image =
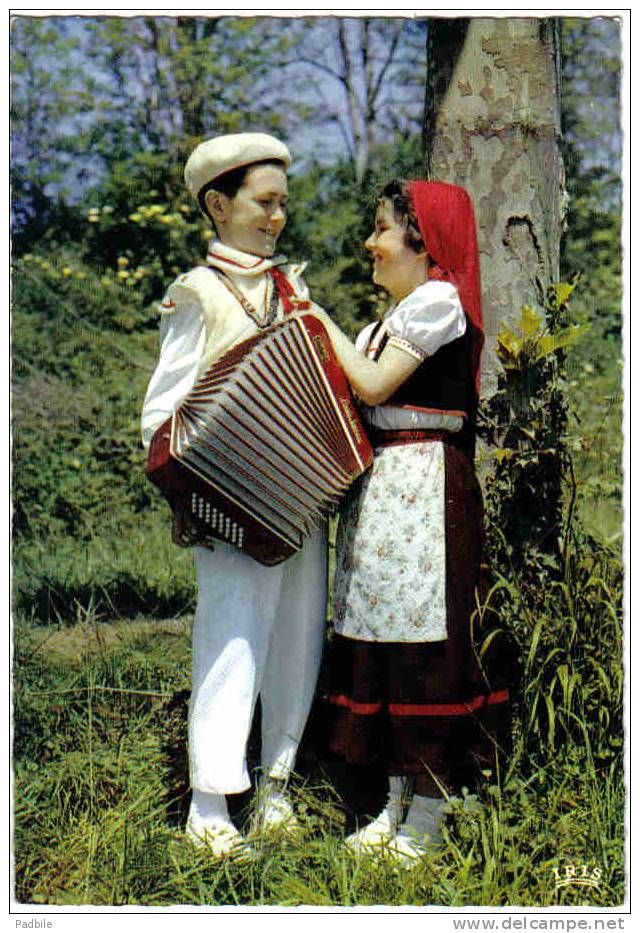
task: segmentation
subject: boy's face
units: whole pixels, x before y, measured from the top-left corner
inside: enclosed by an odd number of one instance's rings
[[[286,223],[286,214],[288,195],[287,178],[285,170],[273,165],[259,165],[249,169],[242,185],[233,199],[222,195],[219,213],[215,218],[219,239],[228,246],[262,257],[269,257],[274,254],[278,238]]]

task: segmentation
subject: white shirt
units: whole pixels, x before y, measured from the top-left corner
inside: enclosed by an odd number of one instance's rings
[[[270,268],[283,265],[284,258],[264,259],[231,248],[214,239],[209,246],[206,266],[200,266],[177,278],[169,287],[160,307],[160,354],[158,363],[149,383],[142,411],[141,426],[143,446],[147,449],[157,428],[171,416],[192,387],[199,374],[234,346],[258,332],[258,326],[208,266],[222,269],[257,310],[263,308],[269,286],[267,273]],[[305,266],[284,266],[284,270],[299,299],[308,299],[308,289],[301,276]],[[283,318],[283,308],[279,303],[276,320]]]

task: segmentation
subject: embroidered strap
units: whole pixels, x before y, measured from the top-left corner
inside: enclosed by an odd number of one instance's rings
[[[231,278],[221,269],[211,266],[207,266],[220,280],[241,305],[243,309],[260,329],[264,329],[270,326],[275,320],[277,313],[278,301],[282,303],[284,314],[289,314],[295,310],[302,310],[310,307],[310,301],[298,299],[294,289],[287,277],[281,270],[274,267],[267,270],[272,280],[271,290],[268,286],[265,298],[265,312],[262,317],[255,307],[235,284]]]
[[[276,267],[272,267],[269,272],[272,277],[281,299],[285,315],[290,313],[294,308],[291,298],[295,298],[295,292],[290,282],[284,273]]]
[[[263,316],[222,269],[210,266],[205,267],[215,274],[233,296],[240,304],[245,312],[254,322],[259,329],[264,329],[270,326],[275,321],[280,294],[274,279],[271,290],[267,287],[265,298],[265,310]]]

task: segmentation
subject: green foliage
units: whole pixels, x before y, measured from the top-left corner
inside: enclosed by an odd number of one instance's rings
[[[82,105],[77,96],[79,74],[74,62],[74,55],[78,48],[78,40],[70,37],[55,18],[17,16],[12,19],[10,42],[11,68],[11,114],[14,155],[19,161],[22,176],[41,192],[47,183],[61,180],[69,154],[76,142],[69,122],[80,113]],[[52,128],[56,128],[56,147],[49,147]],[[44,150],[48,150],[45,165],[42,156]]]
[[[14,605],[18,613],[44,621],[61,618],[75,619],[90,608],[101,613],[133,615],[139,612],[177,613],[192,605],[195,590],[190,556],[170,544],[168,509],[144,475],[145,455],[140,443],[139,412],[157,351],[157,312],[143,305],[138,291],[119,284],[114,277],[99,276],[71,255],[26,255],[15,263],[13,286],[14,305],[13,352],[14,373],[13,412]]]
[[[291,43],[268,19],[169,17],[18,17],[12,23],[12,115],[14,123],[14,167],[22,184],[14,194],[14,216],[17,232],[26,233],[23,227],[37,219],[36,197],[52,183],[62,186],[67,200],[78,186],[84,189],[135,153],[162,152],[167,163],[181,164],[185,152],[204,136],[241,130],[251,123],[254,129],[278,130],[282,122],[281,98],[266,79]]]
[[[580,181],[580,177],[597,167],[602,184],[599,195],[619,196],[619,179],[621,143],[620,106],[621,64],[621,22],[616,16],[571,18],[562,19],[562,40],[561,47],[563,82],[562,108],[565,155],[569,170],[568,177],[569,186]],[[585,68],[585,61],[590,62],[593,67]],[[609,200],[606,206],[610,208],[613,204]]]
[[[363,245],[372,230],[378,194],[384,184],[393,178],[411,178],[421,173],[420,137],[412,136],[407,138],[398,137],[391,145],[378,147],[372,154],[371,166],[363,184],[356,183],[352,162],[342,162],[330,169],[315,165],[303,176],[294,176],[290,179],[291,213],[282,238],[282,248],[290,256],[310,262],[305,275],[315,302],[326,308],[342,329],[353,335],[388,305],[389,298],[371,283],[371,264]]]
[[[146,325],[149,314],[127,298],[124,289],[100,283],[88,268],[65,277],[66,264],[58,268],[48,260],[23,262],[16,264],[14,283],[14,363],[16,378],[14,397],[14,454],[19,465],[14,482],[14,528],[19,535],[37,536],[61,531],[79,540],[88,540],[105,517],[149,507],[150,497],[141,477],[143,464],[136,416],[152,364],[152,338],[144,349],[131,331]]]
[[[143,301],[157,300],[174,276],[201,262],[209,239],[213,234],[212,226],[184,190],[184,184],[181,176],[183,161],[171,162],[163,155],[147,153],[135,156],[115,165],[111,175],[93,194],[92,204],[86,215],[84,258],[89,264],[106,266],[106,273],[131,288],[136,289]]]
[[[572,317],[578,323],[589,323],[589,329],[567,361],[568,393],[572,417],[577,424],[570,441],[577,486],[577,508],[581,519],[594,535],[619,538],[622,524],[621,498],[623,441],[621,399],[622,312],[621,189],[621,136],[620,113],[621,37],[619,20],[612,16],[563,19],[563,153],[567,174],[567,232],[562,245],[562,274],[567,277],[580,273],[581,286],[572,302]],[[584,68],[585,59],[593,63],[593,67]]]
[[[571,453],[565,374],[567,351],[577,347],[586,327],[569,323],[569,304],[576,282],[557,284],[550,289],[546,316],[531,308],[522,308],[519,322],[497,335],[497,353],[503,367],[496,394],[481,408],[483,437],[493,445],[491,455],[496,463],[487,480],[488,555],[496,580],[488,605],[484,607],[518,642],[522,672],[516,687],[519,731],[525,758],[536,767],[561,747],[585,745],[596,769],[618,754],[623,740],[622,717],[623,670],[622,665],[622,566],[615,550],[587,536],[575,522],[576,482]]]
[[[536,580],[532,581],[528,565],[518,572],[511,568],[496,574],[496,581],[484,612],[488,612],[516,639],[521,667],[520,676],[514,683],[514,699],[517,712],[516,731],[522,744],[523,762],[528,767],[541,767],[562,749],[574,747],[585,749],[594,768],[599,771],[620,755],[624,741],[623,718],[624,671],[623,666],[623,567],[616,551],[581,532],[574,532],[564,558],[564,567],[549,559],[536,567]]]
[[[487,483],[488,518],[496,533],[489,536],[491,556],[495,566],[510,565],[519,572],[526,568],[527,578],[538,586],[549,575],[562,551],[566,534],[563,512],[564,480],[570,463],[567,447],[567,405],[563,373],[566,351],[583,332],[585,328],[567,324],[567,302],[574,286],[563,283],[550,288],[546,315],[527,307],[521,309],[519,323],[498,333],[496,351],[503,368],[495,394],[480,409],[480,433],[490,447],[495,464]]]

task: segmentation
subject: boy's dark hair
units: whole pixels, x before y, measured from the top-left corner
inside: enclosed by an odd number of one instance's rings
[[[273,165],[286,171],[286,164],[280,160],[272,159],[266,159],[235,168],[216,177],[201,188],[197,197],[200,208],[206,217],[213,222],[206,206],[205,197],[210,190],[216,190],[230,198],[234,197],[242,186],[249,170],[257,166],[268,165]]]

